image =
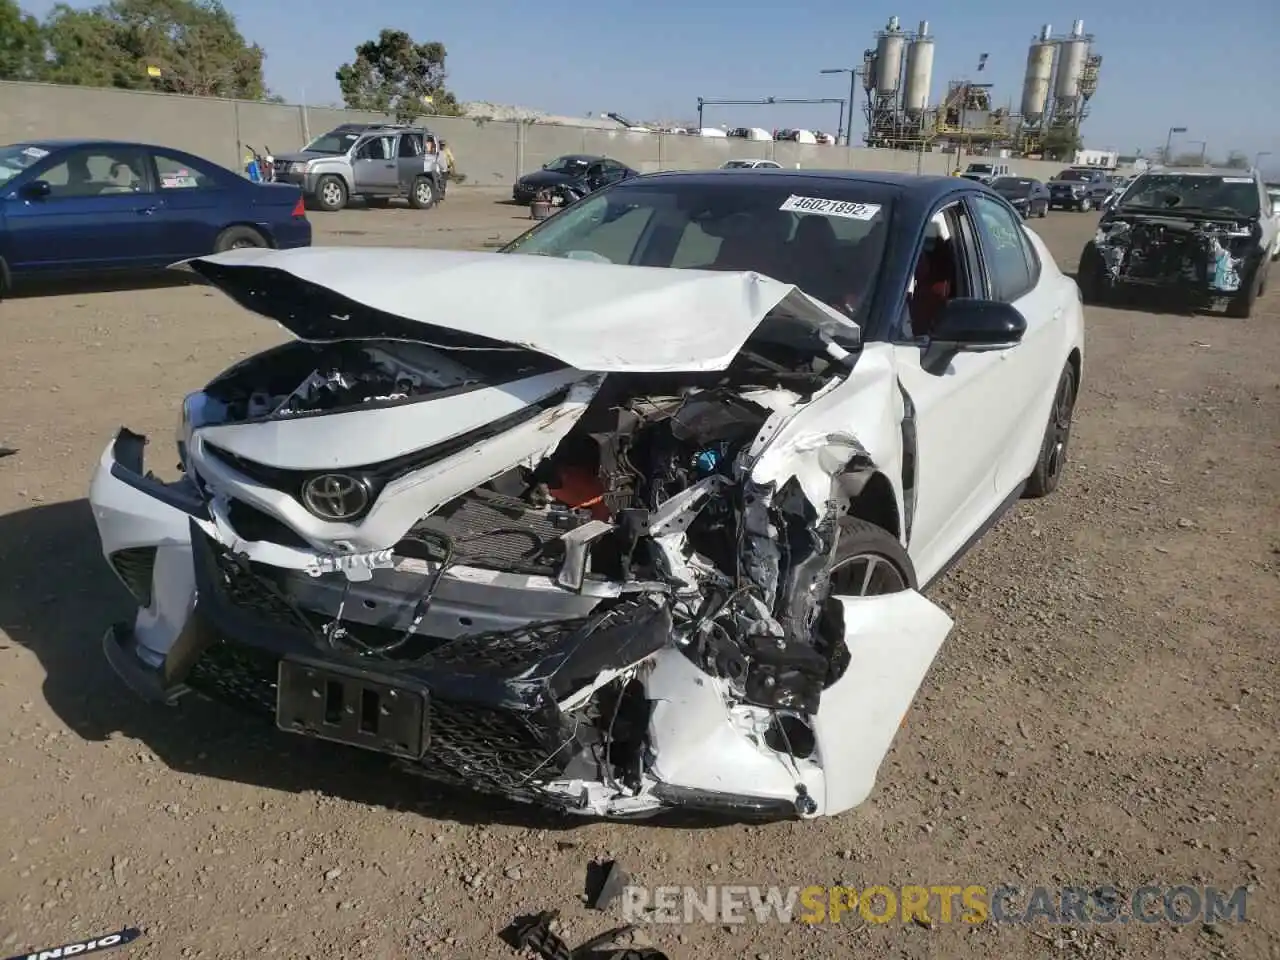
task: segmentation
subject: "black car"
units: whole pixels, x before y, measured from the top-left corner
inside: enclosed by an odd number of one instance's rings
[[[991,189],[1000,194],[1026,219],[1034,215],[1042,218],[1046,216],[1050,205],[1050,194],[1048,189],[1040,180],[1024,177],[1000,177],[990,184]]]
[[[1049,207],[1087,212],[1100,207],[1113,190],[1106,171],[1101,169],[1072,167],[1063,171],[1047,184],[1050,193]]]
[[[513,186],[512,199],[518,203],[529,203],[543,190],[550,191],[553,198],[562,202],[572,202],[606,185],[638,175],[636,171],[614,160],[599,155],[564,155],[545,165],[539,170],[520,177]]]
[[[1163,171],[1141,175],[1102,216],[1095,238],[1083,247],[1076,281],[1086,302],[1099,303],[1120,289],[1170,292],[1196,306],[1225,307],[1229,316],[1247,318],[1266,283],[1270,264],[1271,228],[1267,221],[1264,187],[1257,175],[1244,172]]]

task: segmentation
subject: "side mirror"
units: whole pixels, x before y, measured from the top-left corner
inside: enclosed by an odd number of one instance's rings
[[[35,180],[29,182],[21,187],[19,191],[19,196],[25,200],[41,200],[51,196],[51,186],[47,181],[41,180]]]
[[[1027,330],[1026,318],[1013,306],[1002,302],[968,298],[956,298],[946,303],[931,334],[922,365],[927,368],[945,361],[957,352],[982,352],[1008,349],[1018,344]]]

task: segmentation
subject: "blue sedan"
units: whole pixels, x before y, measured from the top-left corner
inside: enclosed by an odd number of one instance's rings
[[[298,187],[285,184],[258,184],[217,165],[175,149],[134,143],[88,140],[31,141],[0,147],[0,292],[17,280],[58,275],[159,268],[183,259],[240,247],[290,248],[311,246],[312,232]]]

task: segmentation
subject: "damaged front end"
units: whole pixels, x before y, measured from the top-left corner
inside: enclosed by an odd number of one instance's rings
[[[1247,288],[1257,267],[1260,233],[1257,223],[1227,219],[1169,215],[1120,214],[1103,219],[1092,242],[1098,254],[1101,278],[1110,287],[1137,286],[1162,288],[1214,307],[1223,307]]]
[[[833,814],[863,800],[914,693],[952,623],[913,589],[878,597],[832,597],[829,578],[842,518],[873,474],[901,475],[878,422],[865,444],[846,430],[835,399],[852,385],[850,357],[824,337],[783,337],[745,345],[724,369],[695,372],[584,372],[524,348],[483,349],[433,330],[431,343],[373,339],[291,343],[248,359],[187,400],[179,440],[185,477],[166,486],[143,472],[137,438],[124,433],[104,456],[92,496],[104,548],[144,608],[133,628],[113,628],[108,656],[136,689],[168,699],[190,689],[273,719],[283,730],[379,751],[432,779],[585,814],[623,816],[689,806],[774,816]],[[887,385],[884,369],[869,362],[866,377]]]

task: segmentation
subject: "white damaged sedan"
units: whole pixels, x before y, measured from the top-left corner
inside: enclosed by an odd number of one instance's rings
[[[562,211],[497,253],[355,248],[236,251],[183,264],[243,306],[283,326],[295,339],[240,362],[183,401],[178,443],[183,476],[164,483],[143,467],[144,438],[123,428],[103,453],[90,496],[105,556],[140,605],[135,621],[111,626],[103,644],[116,671],[141,695],[167,702],[193,691],[257,714],[285,731],[380,752],[425,777],[591,816],[637,816],[681,806],[769,817],[834,815],[861,803],[953,621],[921,593],[1017,499],[1051,493],[1061,478],[1083,363],[1080,293],[1014,209],[988,190],[960,178],[741,171],[663,174],[626,180]]]

